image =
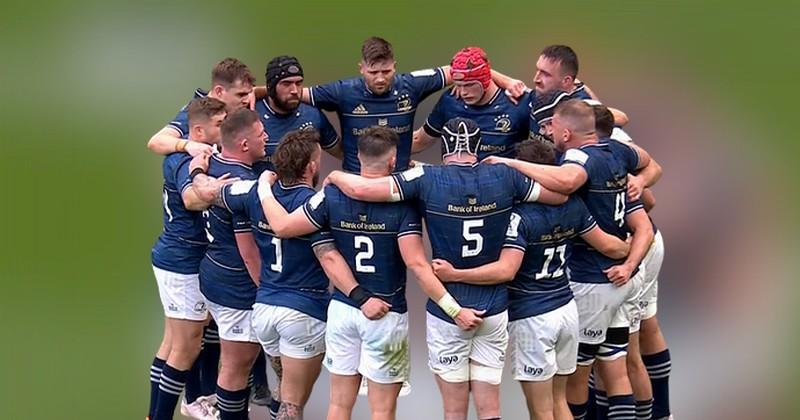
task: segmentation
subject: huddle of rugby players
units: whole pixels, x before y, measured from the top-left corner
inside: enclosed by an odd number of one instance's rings
[[[663,239],[647,213],[656,202],[650,188],[661,176],[661,166],[620,128],[629,120],[622,111],[604,106],[577,77],[578,61],[573,49],[559,44],[544,48],[537,61],[533,88],[492,69],[484,50],[470,46],[457,52],[448,66],[397,74],[391,43],[375,36],[363,42],[359,77],[306,88],[301,63],[293,56],[277,56],[267,63],[265,86],[258,86],[246,65],[229,57],[213,68],[210,91],[197,89],[191,102],[147,143],[150,150],[163,156],[163,230],[152,250],[152,263],[165,316],[164,336],[150,368],[150,420],[172,419],[179,400],[182,414],[196,419],[249,419],[249,403],[268,405],[272,419],[300,419],[323,364],[330,374],[329,420],[349,419],[364,381],[372,419],[395,419],[398,396],[407,389],[410,369],[405,273],[410,268],[426,296],[428,364],[441,393],[445,420],[466,420],[472,395],[478,420],[500,419],[500,384],[508,350],[512,375],[521,385],[531,419],[669,419],[670,354],[656,318],[658,277],[663,255]],[[417,106],[427,97],[447,87],[422,127],[412,129]],[[329,173],[318,191],[322,150],[342,161],[342,170]],[[411,157],[439,142],[442,162],[427,165]],[[266,371],[268,359],[279,384],[269,393]],[[423,220],[433,254],[429,260],[423,245]],[[322,110],[338,117],[339,134]]]

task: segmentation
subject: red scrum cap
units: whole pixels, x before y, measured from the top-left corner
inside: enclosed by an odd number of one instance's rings
[[[453,58],[450,65],[450,70],[451,76],[454,81],[479,81],[484,89],[488,89],[491,79],[491,70],[490,63],[484,51],[478,47],[466,47],[456,53]]]

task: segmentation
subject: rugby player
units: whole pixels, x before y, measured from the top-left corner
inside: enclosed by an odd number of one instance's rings
[[[304,74],[302,66],[296,57],[288,56],[278,56],[273,58],[268,62],[265,75],[266,81],[266,96],[256,101],[255,108],[260,117],[268,136],[266,158],[253,166],[259,175],[264,170],[274,170],[270,160],[281,139],[290,131],[301,129],[316,129],[320,136],[320,146],[327,152],[338,159],[342,159],[341,143],[338,135],[324,114],[316,108],[300,101],[303,89]]]
[[[637,419],[666,419],[670,417],[668,391],[668,381],[670,365],[669,354],[666,343],[656,318],[658,281],[658,276],[663,260],[664,250],[663,239],[660,231],[653,223],[654,240],[643,261],[645,276],[641,292],[633,303],[633,312],[628,353],[628,372],[631,379],[637,406]],[[649,211],[644,192],[651,192],[648,188],[656,183],[661,175],[661,166],[652,158],[650,164],[636,173],[628,175],[628,199],[632,200],[641,197],[645,205],[645,209]],[[641,149],[633,143],[625,143],[612,139],[614,121],[610,111],[599,102],[591,102],[595,115],[597,132],[601,142],[606,142],[621,154],[629,147]]]
[[[625,359],[630,321],[622,305],[639,287],[643,273],[639,266],[653,239],[652,227],[640,202],[629,204],[626,195],[627,174],[648,165],[650,159],[648,154],[629,148],[623,159],[611,151],[607,144],[599,143],[595,130],[594,112],[590,106],[582,101],[573,99],[561,104],[556,110],[551,123],[554,143],[563,154],[561,166],[542,165],[494,157],[490,161],[510,165],[550,188],[566,194],[575,192],[582,198],[602,229],[620,238],[625,238],[629,232],[633,233],[630,253],[625,260],[616,260],[600,255],[587,244],[578,241],[570,262],[571,286],[578,306],[580,327],[578,369],[568,380],[567,398],[575,418],[585,418],[588,396],[588,379],[594,359],[598,361],[597,370],[607,389],[610,419],[635,417],[635,404],[630,382],[628,378]]]
[[[342,169],[348,172],[358,173],[357,140],[364,130],[375,125],[387,127],[395,131],[399,136],[396,170],[406,170],[410,160],[414,116],[418,106],[424,99],[452,83],[448,66],[399,74],[396,73],[396,63],[391,43],[379,37],[371,37],[362,44],[362,57],[358,67],[362,77],[338,81],[309,88],[303,88],[302,101],[324,110],[336,112],[341,126],[342,144],[344,156]],[[508,77],[497,72],[492,72],[492,77],[499,86],[508,90],[513,98],[523,94],[526,88],[523,82]]]
[[[622,240],[606,233],[600,228],[580,198],[573,196],[562,206],[549,206],[536,203],[527,203],[514,206],[502,251],[497,261],[470,269],[454,269],[448,261],[433,260],[434,271],[444,281],[458,281],[478,285],[498,284],[509,281],[509,326],[512,373],[522,386],[531,419],[542,420],[569,420],[573,418],[568,406],[566,396],[567,376],[575,372],[578,352],[578,313],[565,269],[571,257],[574,241],[579,237],[610,258],[617,259],[626,257],[630,246]],[[517,146],[517,159],[535,163],[555,165],[555,156],[552,144],[535,140],[527,140]]]
[[[513,156],[515,144],[528,138],[530,116],[528,105],[531,99],[529,93],[525,93],[514,103],[492,79],[490,63],[484,51],[477,47],[468,47],[456,52],[449,66],[450,77],[459,92],[459,96],[449,95],[442,95],[422,127],[414,131],[412,153],[416,153],[428,148],[441,137],[444,124],[452,118],[461,117],[475,121],[480,128],[482,139],[478,155],[479,160],[491,155],[497,155],[509,157]]]
[[[577,55],[571,47],[564,45],[549,45],[542,50],[536,64],[536,72],[534,76],[534,87],[536,95],[542,95],[557,90],[565,91],[574,99],[598,99],[590,89],[582,82],[577,79],[579,67]],[[629,120],[626,114],[620,110],[614,108],[610,108],[615,118],[616,125],[623,126],[627,124]]]
[[[192,99],[196,99],[208,96],[218,99],[226,104],[227,112],[232,112],[238,109],[247,107],[252,99],[252,92],[255,79],[246,65],[237,59],[233,58],[226,58],[213,66],[211,78],[211,89],[207,91],[196,89]],[[187,122],[187,105],[180,110],[173,120],[151,137],[147,145],[150,150],[158,154],[165,155],[178,151],[179,152],[185,151],[193,156],[203,153],[211,153],[212,145],[186,139],[189,134],[189,128]]]
[[[249,394],[248,381],[249,372],[260,350],[257,339],[251,330],[252,306],[255,300],[256,288],[259,277],[260,256],[252,234],[250,222],[247,218],[233,212],[226,206],[212,205],[204,214],[209,246],[200,266],[200,287],[209,310],[218,325],[221,346],[220,367],[217,383],[216,396],[221,419],[238,419],[246,414]],[[211,156],[201,155],[192,161],[192,174],[202,168],[194,169],[196,161],[208,160],[207,174],[211,177],[219,177],[227,173],[243,180],[252,180],[257,178],[252,169],[252,164],[264,157],[266,134],[256,113],[247,109],[239,109],[229,114],[221,126],[222,152]],[[211,201],[200,190],[206,183],[195,185],[195,189],[204,201]]]
[[[310,233],[321,228],[330,228],[336,244],[355,276],[355,281],[345,283],[334,281],[335,289],[328,313],[325,365],[331,375],[331,390],[328,420],[350,419],[363,375],[368,381],[368,396],[373,420],[395,419],[396,403],[402,384],[408,380],[409,370],[407,306],[405,296],[407,266],[413,270],[424,292],[435,301],[450,301],[445,289],[433,273],[424,252],[421,221],[415,208],[409,203],[371,203],[353,200],[345,195],[335,185],[328,185],[301,208],[289,213],[271,196],[262,197],[263,208],[274,232],[283,238]],[[371,127],[358,140],[361,175],[367,178],[387,177],[395,168],[398,135],[386,127]],[[481,323],[478,313],[470,309],[454,307],[454,321],[464,330],[472,329]],[[258,182],[265,182],[263,175]]]
[[[151,368],[151,397],[149,419],[172,419],[176,404],[200,350],[203,329],[208,317],[208,312],[199,287],[199,266],[208,245],[201,213],[189,210],[197,199],[192,188],[187,188],[191,181],[189,167],[191,156],[185,152],[175,152],[165,157],[163,164],[163,214],[164,228],[152,250],[152,263],[166,317],[164,338]],[[187,107],[188,126],[188,138],[194,142],[210,145],[218,143],[220,138],[220,127],[226,115],[224,103],[214,98],[207,97],[193,100]],[[202,419],[214,419],[216,412],[213,401],[186,387],[186,404],[182,404],[182,412],[192,417]]]
[[[500,165],[484,165],[476,162],[480,140],[480,130],[474,121],[456,117],[443,128],[443,166],[418,166],[391,177],[367,178],[338,171],[332,172],[327,179],[353,199],[368,201],[399,201],[417,198],[420,210],[424,214],[434,257],[451,261],[457,268],[469,268],[485,264],[498,258],[513,203],[517,201],[533,202],[537,200],[553,204],[566,202],[566,196],[553,193],[508,167]],[[474,396],[478,417],[482,419],[500,418],[499,389],[508,338],[507,325],[507,292],[504,285],[478,286],[454,282],[445,286],[454,299],[452,303],[428,300],[427,309],[427,326],[429,366],[435,375],[443,398],[445,418],[463,419],[467,416],[470,390]],[[465,331],[457,326],[451,317],[455,314],[450,306],[457,301],[461,305],[483,311],[484,321],[477,329]]]

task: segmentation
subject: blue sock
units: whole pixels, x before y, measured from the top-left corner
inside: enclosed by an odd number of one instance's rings
[[[626,395],[617,395],[608,397],[608,420],[636,420],[636,407],[634,398],[632,394]]]
[[[635,401],[636,407],[636,420],[652,420],[653,412],[653,399],[641,401]]]
[[[587,411],[588,402],[580,404],[576,404],[568,403],[569,408],[575,420],[585,420]]]
[[[669,391],[669,378],[671,370],[671,358],[668,348],[664,351],[650,355],[642,355],[642,359],[646,367],[651,382],[653,393],[653,418],[659,419],[670,415]]]
[[[595,390],[596,406],[595,418],[598,420],[609,420],[609,401],[606,392],[599,390]]]
[[[279,409],[280,409],[281,401],[277,399],[273,398],[270,404],[269,408],[270,418],[273,420],[275,420],[277,416]]]
[[[191,403],[195,401],[200,397],[204,395],[203,392],[201,378],[201,364],[198,358],[193,364],[188,374],[184,391],[185,395],[185,399],[187,403]]]
[[[217,404],[220,416],[220,420],[238,420],[247,419],[248,415],[248,407],[249,389],[247,388],[235,391],[229,391],[217,386],[216,394],[217,396]]]
[[[263,349],[259,353],[259,355],[255,361],[253,368],[251,370],[253,377],[254,385],[257,386],[263,385],[267,385],[267,369],[266,358]]]
[[[167,364],[163,368],[160,382],[158,399],[153,419],[151,420],[172,420],[176,405],[183,389],[189,372],[188,370],[178,370]]]
[[[148,418],[153,419],[158,397],[159,384],[163,368],[166,362],[158,357],[155,357],[150,368],[150,403],[148,411]]]
[[[597,412],[596,403],[596,393],[594,375],[593,371],[590,375],[588,384],[589,386],[588,399],[587,412],[585,420],[597,420],[596,410]]]
[[[201,388],[202,395],[213,395],[215,392],[219,365],[220,349],[218,331],[216,325],[212,319],[209,325],[205,328],[203,340],[203,348],[198,358],[200,362]]]

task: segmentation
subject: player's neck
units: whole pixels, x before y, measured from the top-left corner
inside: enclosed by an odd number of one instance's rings
[[[361,167],[360,175],[365,178],[379,178],[384,177],[390,175],[390,173],[388,173],[384,170],[379,170],[367,168],[362,165],[362,169]]]
[[[489,86],[485,91],[483,96],[480,101],[479,101],[474,105],[479,106],[485,105],[488,103],[494,98],[499,88],[492,80]]]
[[[226,159],[230,160],[234,160],[248,165],[253,165],[253,160],[246,153],[238,151],[231,151],[223,148],[221,152],[221,156]]]
[[[443,160],[444,165],[452,164],[473,164],[477,162],[477,157],[474,156],[467,153],[457,153],[447,156]]]
[[[283,179],[279,179],[279,180],[283,186],[287,187],[291,187],[299,185],[305,185],[313,188],[313,186],[311,180],[306,177],[301,177],[303,178],[296,179],[290,182],[287,182],[287,181]]]

